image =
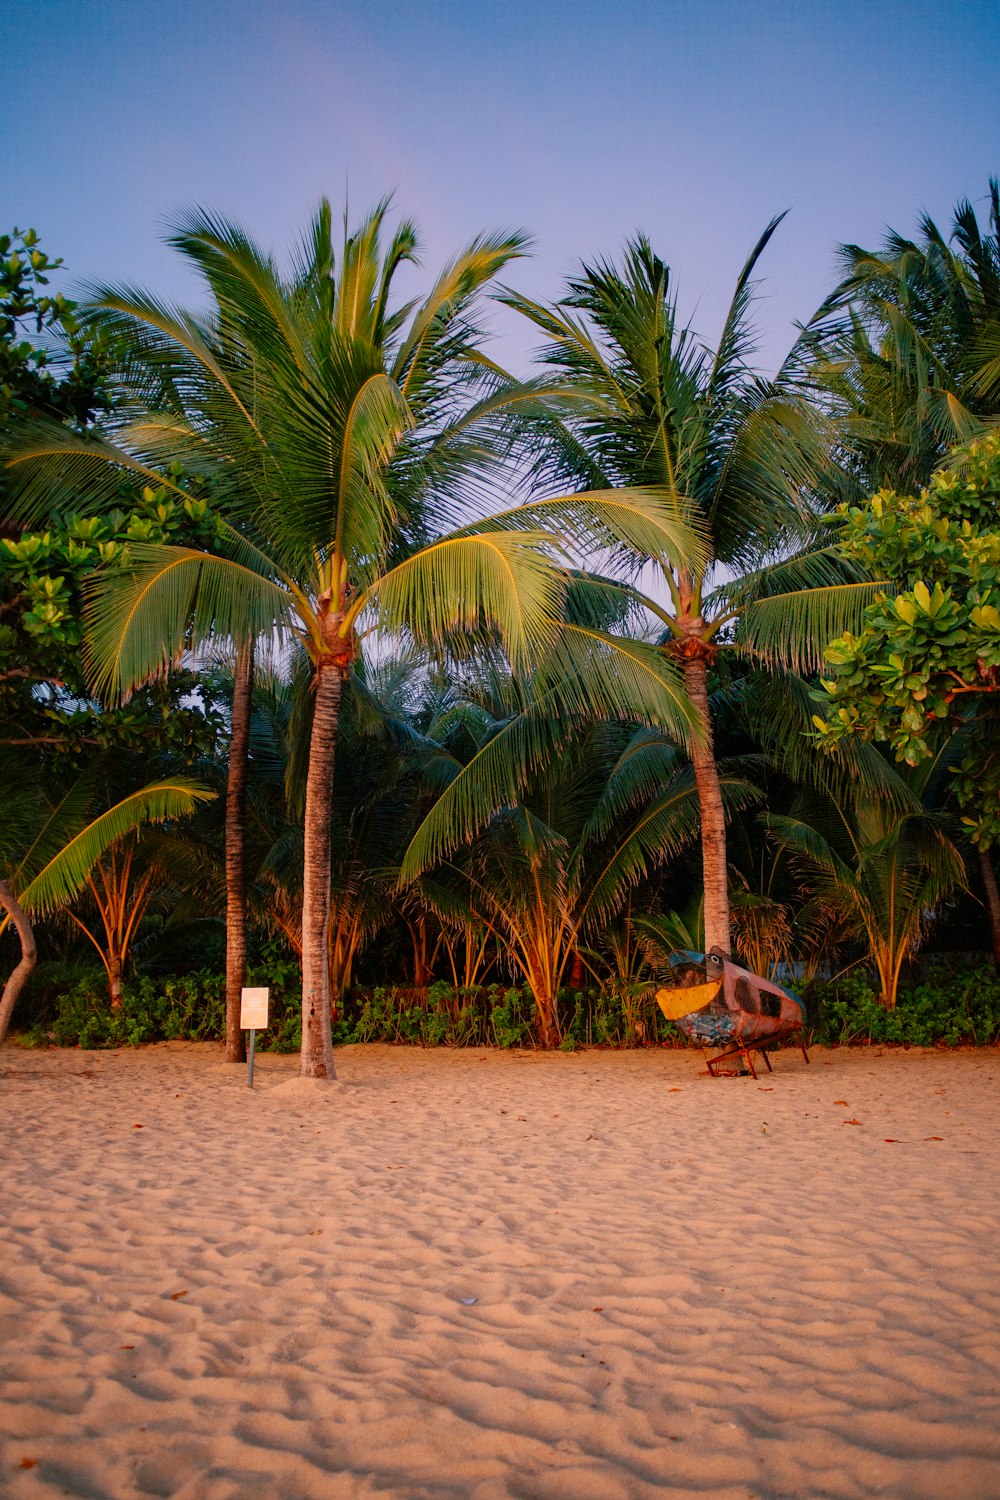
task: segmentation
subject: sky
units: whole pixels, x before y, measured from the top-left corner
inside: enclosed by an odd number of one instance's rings
[[[532,297],[554,301],[581,260],[618,256],[627,237],[643,230],[673,272],[682,317],[710,340],[718,334],[742,262],[771,216],[789,211],[760,264],[759,367],[771,371],[836,279],[838,244],[878,245],[887,225],[909,233],[924,210],[946,226],[956,201],[968,196],[984,216],[988,178],[1000,172],[994,65],[1000,43],[1000,6],[990,0],[380,0],[6,0],[0,7],[0,227],[34,227],[67,267],[58,289],[128,282],[184,304],[198,301],[198,286],[163,238],[172,216],[196,204],[238,220],[279,257],[291,252],[322,195],[357,220],[385,193],[421,227],[423,269],[407,272],[414,294],[479,230],[514,227],[533,235],[534,255],[511,268],[507,280]],[[523,375],[536,337],[504,309],[496,314],[493,355]]]

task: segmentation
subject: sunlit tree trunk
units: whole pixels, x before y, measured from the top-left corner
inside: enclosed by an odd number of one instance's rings
[[[108,975],[110,1002],[112,1011],[120,1010],[122,1005],[122,962],[119,953],[113,949],[107,954],[106,965]]]
[[[702,859],[705,900],[704,913],[706,952],[716,946],[728,955],[731,951],[731,937],[725,817],[713,739],[708,692],[707,667],[715,652],[700,637],[705,621],[698,617],[684,621],[685,637],[679,645],[685,686],[701,732],[699,739],[692,747],[692,759],[700,810]]]
[[[336,665],[328,662],[318,665],[307,777],[304,826],[304,868],[302,930],[302,1045],[300,1067],[301,1076],[332,1079],[336,1076],[332,1050],[329,969],[329,933],[331,877],[331,826],[335,748],[342,687],[342,674]]]
[[[352,983],[353,962],[361,942],[362,934],[361,912],[351,909],[346,896],[337,906],[332,908],[328,938],[329,948],[328,966],[331,1002],[331,1021],[336,1023],[340,1014],[345,993]]]
[[[245,1038],[240,1026],[241,993],[246,977],[246,882],[245,867],[246,793],[248,773],[248,753],[251,715],[254,647],[252,642],[239,650],[234,678],[225,817],[226,937],[226,1022],[225,1057],[227,1062],[239,1063],[245,1060]]]
[[[422,915],[414,921],[408,923],[413,951],[414,986],[421,987],[428,985],[432,978],[432,969],[429,959],[429,949],[427,923],[426,917]]]
[[[21,949],[21,959],[6,981],[0,1000],[0,1043],[2,1043],[7,1033],[15,1004],[36,962],[37,952],[33,930],[27,917],[17,901],[9,884],[5,881],[0,881],[0,904],[7,913],[18,935]]]
[[[562,1039],[558,1024],[557,1001],[557,993],[550,975],[533,966],[531,986],[533,991],[538,1015],[539,1038],[542,1048],[549,1050],[558,1048]]]

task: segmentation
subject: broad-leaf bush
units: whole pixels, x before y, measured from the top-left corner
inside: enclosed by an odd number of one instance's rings
[[[970,967],[952,969],[934,968],[922,983],[901,989],[896,1009],[889,1010],[880,1004],[874,989],[866,976],[851,974],[834,982],[812,981],[803,993],[815,1040],[837,1044],[880,1043],[925,1046],[986,1045],[1000,1040],[1000,975],[991,969]]]

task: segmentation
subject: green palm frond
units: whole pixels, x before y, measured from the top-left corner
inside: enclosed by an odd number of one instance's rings
[[[119,840],[134,832],[144,824],[182,817],[191,813],[197,804],[213,799],[216,794],[195,783],[177,779],[150,785],[124,799],[76,833],[28,884],[20,893],[21,904],[28,913],[39,915],[49,912],[73,898],[83,886],[90,872],[103,854]]]
[[[843,744],[835,757],[817,754],[812,733],[812,717],[816,708],[811,684],[793,673],[776,671],[737,683],[726,704],[766,753],[770,764],[791,781],[821,792],[839,806],[849,807],[855,797],[885,808],[888,816],[918,811],[921,804],[909,773],[903,778],[898,767],[876,745],[856,738]]]
[[[391,372],[406,396],[416,394],[421,386],[434,376],[435,366],[441,363],[441,344],[444,338],[453,333],[457,321],[465,312],[472,298],[508,264],[526,254],[531,241],[521,232],[500,232],[478,237],[443,270],[431,292],[416,313],[395,357]]]
[[[685,745],[697,733],[680,672],[659,650],[588,628],[564,625],[552,649],[527,687],[525,705],[459,771],[421,824],[402,861],[400,881],[412,880],[450,850],[474,837],[498,809],[515,806],[533,774],[563,752],[567,737],[592,719],[661,725]]]
[[[749,655],[769,664],[786,668],[797,673],[814,673],[823,670],[825,647],[844,631],[859,633],[864,621],[865,609],[885,593],[885,584],[878,582],[854,582],[791,590],[749,602],[742,608],[736,635],[736,645]]]
[[[683,751],[660,730],[642,728],[634,734],[612,768],[588,819],[585,836],[588,841],[605,839],[620,827],[637,808],[647,806],[662,790],[665,784],[673,782],[684,761]]]
[[[241,563],[193,549],[132,544],[122,565],[95,573],[88,587],[85,614],[87,622],[86,652],[92,678],[97,689],[119,697],[167,670],[189,649],[213,637],[247,640],[279,630],[289,619],[289,598],[287,589]]]
[[[536,659],[552,635],[560,613],[565,581],[543,550],[551,541],[545,533],[514,530],[444,537],[376,579],[364,597],[364,604],[375,609],[382,630],[404,633],[440,648],[454,635],[479,634],[484,625],[497,631],[513,661],[525,665]]]
[[[802,859],[837,883],[854,884],[854,874],[852,870],[818,829],[802,820],[783,814],[772,813],[764,815],[763,820],[766,829],[782,848]]]
[[[610,554],[631,564],[641,564],[651,559],[664,566],[701,572],[707,564],[709,551],[705,528],[696,516],[691,516],[668,491],[653,486],[582,492],[536,501],[491,516],[480,525],[493,529],[534,524],[549,527],[571,548],[586,555]]]
[[[692,770],[686,769],[628,825],[626,835],[615,842],[615,846],[594,861],[588,875],[588,894],[584,914],[588,921],[604,922],[620,908],[628,892],[656,866],[676,856],[697,839],[701,825],[697,790]],[[764,792],[742,779],[721,773],[719,781],[725,811],[729,817],[760,802]]]
[[[0,840],[5,875],[16,891],[22,890],[64,846],[68,839],[75,837],[87,824],[94,794],[95,778],[91,772],[84,772],[54,804],[38,799],[38,764],[32,765],[8,753],[3,756],[2,773],[7,808]]]
[[[705,596],[705,608],[717,627],[726,625],[745,608],[759,600],[808,590],[837,587],[846,583],[879,582],[866,574],[859,563],[845,556],[835,541],[825,540],[816,523],[806,528],[803,538],[805,545],[798,549],[785,548],[778,557],[763,561],[760,566],[732,579],[724,579]],[[821,530],[830,534],[824,525]]]
[[[725,396],[743,377],[750,357],[754,351],[753,330],[749,327],[748,320],[754,297],[753,273],[763,253],[775,232],[787,214],[787,210],[771,219],[741,269],[712,364],[709,386],[711,397],[717,401]]]
[[[121,502],[122,475],[131,475],[142,482],[166,488],[187,499],[186,492],[174,480],[118,444],[98,434],[85,436],[71,432],[65,425],[40,419],[14,435],[4,461],[10,484],[9,512],[12,518],[25,525],[43,524],[55,507],[77,505],[82,494],[100,510]]]
[[[385,555],[397,518],[385,477],[386,468],[404,432],[413,425],[413,417],[397,385],[382,372],[368,378],[354,397],[344,427],[337,494],[336,528],[331,538],[339,550],[355,561],[355,573],[364,579]],[[366,559],[372,559],[367,570],[364,565]]]

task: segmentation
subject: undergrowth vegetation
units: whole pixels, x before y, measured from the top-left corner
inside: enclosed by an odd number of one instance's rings
[[[109,1009],[104,970],[50,964],[41,968],[25,1008],[25,1024],[19,1038],[22,1045],[109,1048],[169,1040],[201,1041],[222,1039],[225,1025],[225,976],[206,969],[171,978],[140,977],[124,984],[121,1008]],[[852,973],[833,982],[813,980],[803,990],[809,1041],[822,1044],[983,1045],[1000,1042],[1000,974],[987,968],[964,966],[931,970],[923,981],[901,991],[898,1006],[890,1011],[879,1003],[874,985],[864,974]],[[440,981],[428,987],[385,985],[348,991],[332,1032],[338,1045],[372,1042],[426,1046],[529,1048],[537,1045],[536,1013],[530,991],[509,984],[458,989]],[[620,989],[560,991],[559,1016],[565,1052],[588,1046],[619,1047],[686,1044],[676,1028],[661,1016],[649,986],[629,993]],[[295,1053],[301,1045],[301,997],[297,969],[290,961],[250,975],[250,982],[270,987],[270,1025],[258,1038],[258,1050]]]

